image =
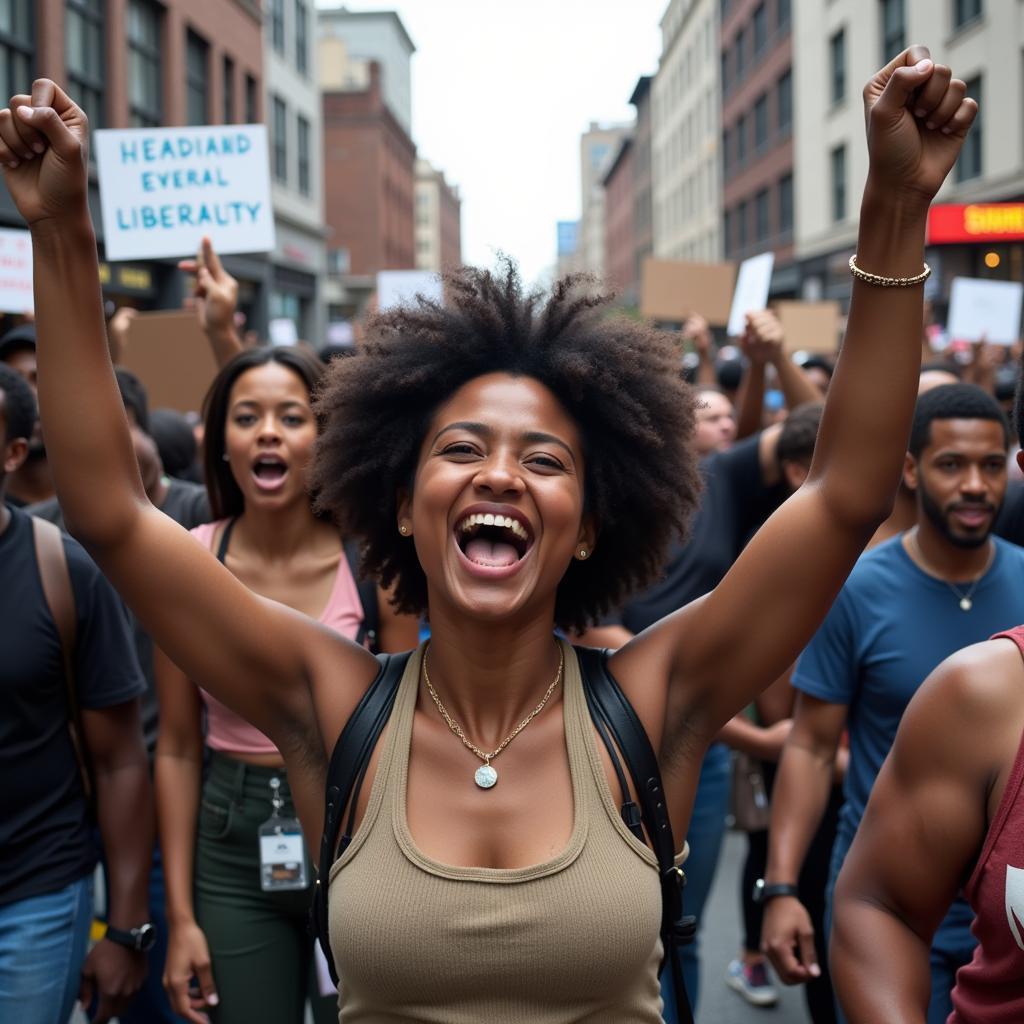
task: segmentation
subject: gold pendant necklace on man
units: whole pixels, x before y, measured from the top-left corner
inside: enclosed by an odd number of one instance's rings
[[[450,729],[468,749],[484,762],[474,773],[474,781],[479,788],[486,790],[495,786],[498,780],[498,773],[491,763],[544,708],[561,680],[564,667],[564,649],[559,645],[559,666],[555,677],[541,700],[525,719],[491,752],[485,752],[470,741],[461,727],[451,716],[440,699],[430,680],[427,662],[427,654],[425,650],[422,662],[424,681],[429,694]]]

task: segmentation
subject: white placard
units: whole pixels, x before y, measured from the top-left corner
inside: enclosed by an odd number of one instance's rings
[[[746,259],[740,264],[728,323],[727,332],[730,337],[740,337],[745,331],[747,314],[764,310],[767,306],[774,263],[774,254],[770,252]]]
[[[34,305],[31,236],[28,230],[0,229],[0,312],[11,313],[25,313],[32,312]]]
[[[277,347],[287,347],[296,345],[299,339],[296,324],[292,319],[286,317],[271,319],[268,326],[269,339],[272,346]]]
[[[1020,336],[1022,305],[1024,298],[1024,286],[1020,283],[956,277],[951,287],[947,334],[951,340],[979,341],[983,338],[990,343],[1012,345]]]
[[[388,270],[377,273],[377,299],[378,309],[382,311],[401,305],[414,305],[416,294],[422,294],[425,298],[438,302],[443,302],[443,287],[441,277],[434,272],[418,270]]]
[[[94,133],[107,259],[114,260],[194,256],[204,235],[210,237],[218,254],[273,251],[275,242],[273,212],[271,202],[266,127],[259,125],[124,130],[99,130]]]

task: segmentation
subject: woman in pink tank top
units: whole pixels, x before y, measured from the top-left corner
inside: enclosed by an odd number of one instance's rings
[[[955,654],[940,665],[916,694],[902,719],[894,747],[877,780],[864,817],[837,884],[831,954],[836,987],[850,1024],[888,1021],[919,1024],[925,1020],[929,991],[929,949],[932,935],[961,887],[976,917],[971,929],[978,941],[972,961],[958,971],[949,1024],[1020,1024],[1024,1015],[1024,627],[1020,626]],[[1017,430],[1024,431],[1024,406],[1019,392],[1015,414]]]
[[[308,991],[317,1023],[336,1019],[336,995],[321,996],[311,968],[314,947],[305,927],[311,877],[307,855],[289,869],[261,863],[264,823],[297,821],[282,755],[267,736],[189,680],[161,651],[156,660],[162,722],[156,756],[156,781],[170,929],[165,981],[175,1012],[193,1020],[201,1007],[218,1024],[241,1024],[255,1020],[301,1024]],[[318,432],[310,401],[324,367],[315,357],[296,347],[249,350],[227,363],[213,383],[205,404],[205,470],[214,522],[194,529],[192,534],[254,592],[304,613],[340,635],[356,639],[365,612],[336,527],[311,511],[305,470]],[[418,626],[414,617],[394,615],[383,592],[378,595],[382,647],[393,650],[415,646]],[[204,774],[203,711],[206,716],[207,769]],[[194,977],[199,989],[188,992]]]

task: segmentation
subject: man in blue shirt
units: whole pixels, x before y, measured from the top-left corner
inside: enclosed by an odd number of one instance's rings
[[[783,753],[773,795],[768,869],[758,894],[767,904],[762,938],[781,978],[788,983],[804,982],[818,973],[810,921],[794,890],[800,867],[828,797],[836,751],[845,729],[849,733],[850,759],[844,790],[845,799],[831,863],[829,895],[863,814],[875,779],[892,745],[903,712],[922,681],[946,656],[1024,620],[1024,550],[990,534],[1007,486],[1006,459],[1009,437],[1005,416],[993,398],[974,385],[954,384],[933,389],[918,400],[903,479],[916,495],[916,526],[865,554],[857,564],[820,629],[800,659],[792,680],[799,694],[793,728]],[[932,992],[928,1024],[946,1024],[955,970],[970,959],[975,941],[969,932],[971,917],[967,904],[958,899],[935,938],[932,951]]]

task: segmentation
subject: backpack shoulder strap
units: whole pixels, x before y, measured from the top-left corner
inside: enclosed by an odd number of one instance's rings
[[[338,980],[329,938],[327,896],[329,873],[336,856],[341,854],[350,841],[355,806],[371,755],[393,708],[399,685],[412,652],[394,655],[377,655],[381,668],[348,720],[334,748],[327,772],[324,829],[321,841],[317,875],[311,910],[311,927],[323,950],[333,981],[337,984]],[[339,835],[345,810],[350,805],[349,828],[339,844]]]
[[[345,556],[357,587],[358,594],[363,611],[363,619],[355,639],[358,644],[367,646],[370,651],[375,654],[379,653],[379,611],[377,587],[374,581],[366,578],[361,571],[361,556],[359,543],[354,539],[345,539],[344,544]]]
[[[61,530],[54,524],[32,516],[33,537],[40,578],[44,596],[57,630],[60,643],[68,706],[68,722],[71,739],[86,799],[91,805],[95,798],[95,789],[84,743],[84,736],[74,674],[74,656],[76,648],[77,614]]]
[[[681,1024],[692,1024],[693,1019],[683,983],[678,947],[692,940],[695,932],[695,920],[683,916],[683,890],[685,875],[675,864],[675,845],[657,757],[644,727],[608,667],[608,651],[576,647],[589,708],[614,762],[618,759],[607,739],[608,731],[621,752],[641,805],[642,822],[658,862],[662,891],[662,918],[661,931],[665,953],[665,961],[671,968]]]

